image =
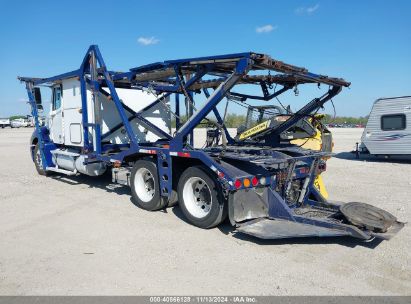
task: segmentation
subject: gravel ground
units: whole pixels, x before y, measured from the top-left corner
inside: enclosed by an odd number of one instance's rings
[[[250,237],[234,234],[227,225],[211,230],[202,230],[185,223],[178,208],[169,209],[164,212],[147,212],[136,207],[130,200],[130,191],[126,188],[111,184],[110,178],[64,177],[47,178],[37,175],[28,152],[29,129],[0,129],[0,151],[2,156],[0,175],[0,295],[7,295],[200,295],[411,295],[411,253],[410,229],[408,225],[395,237],[389,241],[367,243],[348,238],[302,239],[275,241],[261,241]],[[331,198],[335,200],[368,202],[391,212],[403,221],[409,221],[411,214],[411,163],[354,160],[346,152],[352,150],[361,135],[362,129],[335,129],[334,133],[336,158],[329,160],[325,179]]]

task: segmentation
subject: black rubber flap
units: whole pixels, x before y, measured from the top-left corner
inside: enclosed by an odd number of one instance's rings
[[[392,226],[397,220],[393,215],[386,211],[371,205],[363,203],[355,202],[351,202],[345,204],[340,207],[340,210],[350,223],[356,226],[364,228],[374,232],[386,232],[388,228]]]

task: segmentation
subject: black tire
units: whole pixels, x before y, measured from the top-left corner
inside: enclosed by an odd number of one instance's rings
[[[42,164],[42,162],[39,151],[39,145],[36,145],[33,151],[33,160],[35,165],[36,171],[37,171],[39,175],[48,176],[49,174],[49,172],[44,170]]]
[[[227,203],[224,198],[221,186],[213,175],[205,168],[201,166],[194,166],[185,170],[181,176],[178,185],[178,198],[181,209],[188,221],[195,226],[202,228],[211,228],[216,226],[223,222],[227,216]],[[193,194],[193,198],[203,192],[203,196],[212,198],[210,199],[212,200],[196,197],[196,202],[189,201],[185,201],[186,198],[190,199]],[[196,188],[198,183],[200,183],[201,190],[200,191]],[[200,209],[204,210],[205,214],[202,214]],[[190,189],[194,192],[191,196]],[[201,216],[196,216],[199,212]],[[204,181],[206,185],[202,185]],[[185,190],[187,195],[184,195]],[[194,207],[195,212],[192,211]]]
[[[173,189],[169,200],[166,207],[171,208],[177,205],[178,203],[178,196],[176,191],[174,190]]]
[[[146,210],[153,211],[163,209],[167,206],[167,200],[160,195],[160,190],[157,167],[153,161],[147,160],[138,160],[134,165],[131,172],[131,176],[130,180],[132,196],[136,204],[141,208]],[[147,181],[142,184],[142,178],[144,181],[144,176],[147,176]]]

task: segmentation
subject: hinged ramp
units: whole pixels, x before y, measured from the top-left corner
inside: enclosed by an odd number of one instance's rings
[[[345,231],[326,228],[310,225],[284,220],[272,220],[264,218],[247,222],[239,226],[236,231],[264,239],[280,239],[296,237],[315,237],[338,236],[349,235],[349,233]]]

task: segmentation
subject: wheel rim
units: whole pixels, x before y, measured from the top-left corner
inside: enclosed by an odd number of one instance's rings
[[[190,177],[185,183],[183,189],[183,196],[184,204],[189,213],[193,216],[197,218],[202,218],[206,216],[210,213],[211,209],[212,202],[212,198],[210,189],[207,183],[202,179],[198,177]]]
[[[155,182],[153,174],[146,168],[139,168],[136,173],[135,175],[134,184],[137,196],[144,202],[149,202],[154,197],[155,193]]]
[[[40,169],[43,169],[42,162],[41,153],[40,155],[40,151],[38,148],[35,156],[35,159],[37,164]]]

